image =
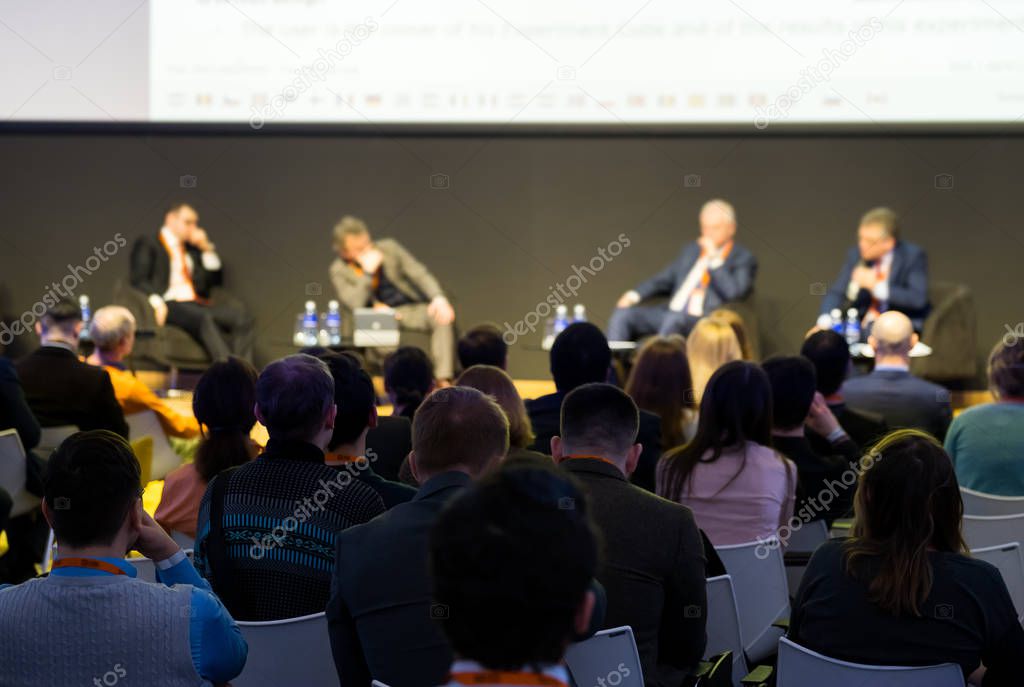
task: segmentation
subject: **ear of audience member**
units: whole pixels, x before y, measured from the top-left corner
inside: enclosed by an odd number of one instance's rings
[[[661,421],[662,445],[672,447],[682,445],[691,438],[696,429],[696,405],[684,338],[678,334],[665,337],[652,337],[642,345],[624,388],[640,408],[658,415]]]
[[[695,401],[699,404],[703,396],[704,390],[709,380],[716,370],[726,363],[742,359],[742,351],[736,335],[731,325],[723,320],[706,316],[698,321],[686,339],[687,355],[693,384]]]
[[[455,652],[453,675],[490,670],[522,671],[545,674],[565,683],[569,677],[561,664],[567,644],[587,629],[595,600],[589,587],[598,565],[597,535],[589,517],[586,499],[569,478],[554,471],[521,466],[497,470],[453,502],[440,516],[430,536],[430,561],[435,603],[445,611],[441,624]]]
[[[793,609],[790,636],[800,644],[830,656],[861,663],[885,665],[928,665],[955,661],[973,685],[1019,685],[1019,661],[1024,649],[1024,632],[998,568],[970,557],[960,529],[963,510],[959,486],[950,460],[934,438],[917,430],[899,430],[887,436],[865,456],[855,499],[856,520],[849,540],[824,543],[813,555],[802,580]]]
[[[557,463],[573,458],[595,458],[612,462],[628,477],[635,470],[643,447],[636,442],[639,425],[639,412],[637,406],[629,396],[612,385],[601,383],[593,383],[578,387],[568,394],[562,404],[561,423],[561,435],[552,438],[551,444],[552,456]]]
[[[513,381],[503,369],[489,365],[474,365],[463,372],[456,381],[456,385],[474,388],[494,398],[505,413],[509,423],[509,434],[510,448],[507,460],[538,460],[551,461],[548,457],[541,453],[528,449],[535,439],[530,420],[523,401],[518,392]]]
[[[501,330],[494,324],[482,324],[474,327],[465,333],[459,340],[457,344],[458,358],[462,369],[466,370],[476,365],[487,365],[497,367],[504,370],[507,365],[508,346],[504,339]]]
[[[417,409],[426,397],[436,386],[433,363],[423,350],[412,346],[403,346],[387,357],[383,365],[384,387],[394,408],[394,414],[412,419]]]
[[[725,322],[729,324],[735,335],[741,351],[741,359],[747,361],[754,361],[753,351],[747,329],[746,323],[740,314],[729,308],[722,307],[715,310],[708,316]]]

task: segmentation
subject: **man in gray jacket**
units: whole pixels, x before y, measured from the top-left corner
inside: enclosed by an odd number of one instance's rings
[[[330,267],[330,276],[343,307],[349,310],[367,307],[395,309],[401,330],[431,331],[431,348],[437,378],[450,380],[454,374],[454,310],[442,291],[440,284],[424,265],[394,239],[373,240],[365,223],[354,216],[344,216],[335,227],[333,246],[339,257]]]

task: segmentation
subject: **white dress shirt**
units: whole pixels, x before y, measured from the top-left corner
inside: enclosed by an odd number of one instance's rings
[[[893,252],[891,250],[880,258],[880,262],[875,268],[877,271],[879,268],[882,274],[882,279],[876,283],[874,287],[871,291],[872,295],[879,303],[879,309],[883,312],[886,310],[889,297],[889,276],[893,259]],[[847,291],[847,299],[851,301],[855,301],[861,287],[851,279]]]
[[[162,242],[170,248],[170,268],[168,289],[162,295],[154,294],[150,296],[150,301],[179,301],[184,302],[195,301],[197,297],[191,277],[194,267],[193,261],[181,241],[170,229],[165,226],[161,230],[160,234]],[[216,251],[210,250],[201,254],[202,266],[209,271],[218,271],[222,265]]]

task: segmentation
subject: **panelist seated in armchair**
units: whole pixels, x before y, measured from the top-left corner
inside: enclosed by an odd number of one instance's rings
[[[205,230],[198,226],[198,214],[191,205],[176,202],[166,213],[163,227],[156,234],[139,237],[132,247],[130,280],[133,287],[147,295],[158,325],[170,324],[180,327],[201,344],[212,360],[225,358],[232,354],[251,361],[253,342],[252,320],[248,313],[237,304],[213,303],[210,299],[212,289],[222,282],[222,262]]]
[[[724,200],[711,200],[704,204],[699,214],[700,234],[697,240],[686,245],[676,260],[661,272],[620,297],[609,323],[608,338],[614,341],[633,340],[656,333],[663,336],[676,333],[687,334],[701,317],[728,303],[743,300],[752,292],[758,263],[751,252],[735,241],[736,217],[734,207]],[[638,305],[641,301],[655,296],[669,296],[669,303],[660,305]]]

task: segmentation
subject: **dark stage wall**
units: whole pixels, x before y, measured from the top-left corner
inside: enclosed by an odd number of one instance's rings
[[[256,313],[260,334],[260,362],[287,352],[295,314],[301,309],[308,284],[322,284],[321,308],[329,296],[330,228],[344,212],[363,216],[378,236],[395,236],[431,267],[450,293],[463,328],[484,319],[515,324],[556,288],[624,233],[630,244],[580,287],[578,299],[602,326],[618,294],[664,266],[696,232],[696,215],[701,202],[719,195],[737,206],[740,238],[760,259],[757,295],[765,353],[794,352],[817,313],[816,283],[832,280],[854,235],[859,214],[873,205],[889,204],[903,214],[905,237],[925,246],[931,257],[931,278],[966,283],[974,290],[978,311],[979,358],[1011,326],[1024,319],[1019,296],[1024,241],[1023,138],[986,137],[763,137],[694,136],[684,137],[330,137],[324,136],[7,134],[0,136],[2,310],[16,316],[41,298],[50,281],[58,281],[119,233],[128,239],[159,228],[164,206],[177,198],[193,203],[227,263],[228,281]],[[97,306],[108,301],[114,280],[127,274],[128,247],[102,265],[82,286]],[[547,368],[538,333],[520,339],[511,356],[511,373],[523,377],[543,376]],[[195,188],[181,187],[184,175],[195,176]],[[951,183],[935,183],[940,174],[953,174]]]

